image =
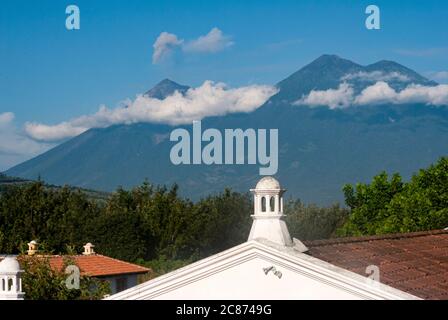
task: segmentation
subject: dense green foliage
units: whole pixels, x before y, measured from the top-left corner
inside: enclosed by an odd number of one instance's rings
[[[46,249],[63,253],[67,245],[81,246],[85,241],[86,234],[90,221],[98,215],[99,210],[95,203],[88,200],[86,196],[80,192],[74,192],[67,188],[56,190],[47,189],[41,181],[29,184],[12,186],[2,193],[0,204],[0,240],[0,252],[15,253],[25,244],[33,239],[39,240]]]
[[[0,253],[15,253],[26,248],[26,243],[33,239],[37,240],[43,250],[60,254],[67,253],[68,246],[80,249],[87,242],[95,243],[98,253],[129,261],[150,261],[154,267],[162,272],[169,268],[170,261],[178,260],[180,264],[210,255],[246,241],[251,226],[253,209],[252,198],[248,193],[237,193],[227,189],[221,193],[208,196],[195,203],[178,196],[178,189],[176,185],[170,188],[155,186],[145,183],[131,190],[118,189],[105,201],[98,202],[91,199],[83,192],[66,187],[60,188],[47,188],[42,181],[7,187],[0,195]],[[305,206],[299,201],[291,201],[285,204],[288,224],[292,235],[301,239],[328,238],[345,220],[348,211],[337,206],[322,209],[314,205]]]
[[[192,257],[188,259],[167,259],[165,256],[161,256],[157,259],[146,261],[142,259],[139,259],[135,262],[138,264],[151,269],[151,272],[139,276],[140,283],[159,276],[169,272],[173,270],[176,270],[194,262],[196,260]]]
[[[426,169],[421,170],[410,179],[406,184],[398,173],[390,177],[384,172],[374,177],[370,184],[358,184],[354,187],[348,184],[344,188],[346,203],[351,209],[351,215],[346,224],[338,231],[338,235],[368,235],[399,232],[408,232],[444,228],[448,226],[448,158],[443,157],[435,164]]]
[[[143,185],[130,191],[126,191],[121,189],[114,193],[110,200],[93,223],[96,227],[91,234],[91,238],[104,254],[131,261],[138,259],[153,260],[162,257],[169,259],[188,259],[192,257],[200,258],[243,242],[250,226],[251,203],[248,195],[236,193],[227,190],[223,193],[203,199],[196,204],[181,198],[177,194],[177,185],[168,190],[164,187],[153,187],[145,182]]]
[[[335,236],[335,231],[343,225],[349,215],[349,210],[345,208],[341,208],[338,204],[328,207],[319,207],[313,204],[307,205],[303,204],[300,200],[291,200],[286,203],[284,208],[289,231],[292,237],[296,237],[298,239],[307,240],[326,239]]]
[[[195,204],[188,200],[180,198],[177,194],[177,185],[169,189],[162,187],[154,187],[147,183],[128,191],[119,188],[105,203],[90,200],[84,193],[66,187],[58,189],[48,189],[42,182],[11,186],[0,195],[0,253],[15,253],[32,239],[38,240],[41,248],[56,253],[65,253],[68,245],[79,249],[87,242],[93,242],[101,253],[131,262],[138,259],[151,260],[164,256],[169,259],[201,257],[232,246],[244,241],[250,227],[251,202],[248,195],[236,193],[227,190],[221,194],[206,198]]]

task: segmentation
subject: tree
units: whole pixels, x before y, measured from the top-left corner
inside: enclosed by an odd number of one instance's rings
[[[437,229],[448,227],[448,158],[441,158],[437,163],[424,170],[420,170],[405,187],[401,193],[393,198],[388,206],[389,215],[385,220],[383,226],[378,230],[381,232],[404,232]]]
[[[338,231],[338,235],[367,235],[397,232],[408,232],[443,228],[448,226],[448,158],[442,157],[438,162],[426,169],[421,170],[411,178],[409,182],[403,183],[399,174],[394,174],[390,180],[385,172],[374,177],[371,184],[357,184],[355,189],[350,184],[344,187],[346,203],[351,209],[351,214],[346,224]]]
[[[58,189],[50,189],[41,181],[15,186],[8,189],[0,195],[0,235],[0,251],[7,253],[17,253],[22,244],[34,239],[47,244],[48,248],[58,253],[63,253],[67,245],[80,246],[89,240],[89,235],[87,231],[91,221],[99,214],[99,208],[96,203],[87,199],[86,195],[78,191],[73,191],[66,187]]]
[[[194,223],[191,219],[191,202],[181,199],[177,194],[178,187],[175,185],[169,189],[165,187],[154,187],[147,182],[129,191],[120,189],[112,195],[106,206],[93,224],[95,232],[91,233],[99,251],[113,257],[130,261],[138,259],[151,260],[156,259],[162,255],[172,259],[183,256],[191,256],[191,248],[189,244],[190,235],[188,234],[189,224]]]
[[[188,229],[193,239],[193,247],[198,248],[198,253],[201,257],[216,253],[247,241],[252,221],[251,216],[253,213],[253,204],[250,196],[246,193],[239,193],[226,189],[222,193],[206,197],[195,204],[191,218],[191,224]]]
[[[341,208],[338,203],[328,207],[319,207],[315,204],[305,205],[299,200],[290,200],[285,203],[284,209],[286,216],[286,220],[290,234],[292,236],[302,240],[307,240],[324,239],[329,238],[335,235],[335,231],[347,220],[349,214],[349,210],[345,208]]]

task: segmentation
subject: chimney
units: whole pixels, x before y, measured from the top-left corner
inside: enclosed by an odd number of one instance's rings
[[[38,251],[38,243],[34,240],[32,240],[32,241],[28,243],[28,252],[27,250],[28,255],[32,256],[33,255]]]
[[[260,238],[268,240],[278,245],[289,247],[291,247],[300,252],[304,252],[308,250],[299,239],[291,238],[286,224],[284,220],[285,215],[283,213],[283,195],[286,190],[281,188],[280,184],[274,177],[266,176],[259,181],[254,189],[249,190],[254,193],[254,213],[252,216],[253,222],[248,241]]]
[[[83,246],[84,248],[83,256],[84,255],[94,255],[95,253],[93,248],[96,247],[91,243],[90,242]]]
[[[282,189],[278,181],[272,177],[268,176],[261,179],[257,184],[255,189],[249,190],[254,193],[254,207],[253,224],[250,232],[249,239],[263,238],[278,244],[285,246],[292,246],[293,242],[291,238],[285,222],[283,220],[283,194],[286,190]]]

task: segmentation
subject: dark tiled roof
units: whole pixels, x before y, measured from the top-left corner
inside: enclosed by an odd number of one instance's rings
[[[394,234],[377,236],[339,238],[326,240],[304,241],[309,250],[309,255],[368,277],[365,269],[370,265],[375,265],[379,267],[380,273],[380,282],[425,299],[448,299],[448,230],[436,230],[432,231]]]

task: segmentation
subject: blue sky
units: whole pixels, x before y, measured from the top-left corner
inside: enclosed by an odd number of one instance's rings
[[[183,84],[198,86],[206,80],[221,81],[232,87],[260,84],[274,84],[324,53],[333,53],[362,64],[368,64],[383,59],[394,60],[425,75],[448,71],[448,1],[270,1],[209,1],[77,0],[67,1],[43,0],[37,1],[3,0],[0,4],[0,114],[7,112],[14,113],[14,124],[19,131],[26,121],[53,124],[83,115],[95,113],[102,103],[112,108],[127,98],[134,99],[136,94],[144,92],[162,79],[167,77]],[[161,32],[169,32],[188,42],[205,35],[216,26],[233,44],[217,52],[187,53],[177,49],[169,59],[157,64],[152,63],[153,44]],[[81,10],[81,30],[69,31],[65,28],[65,8],[70,4],[76,4]],[[381,10],[381,30],[366,30],[364,23],[366,18],[365,9],[368,4],[377,4]],[[438,82],[448,82],[441,75]]]

